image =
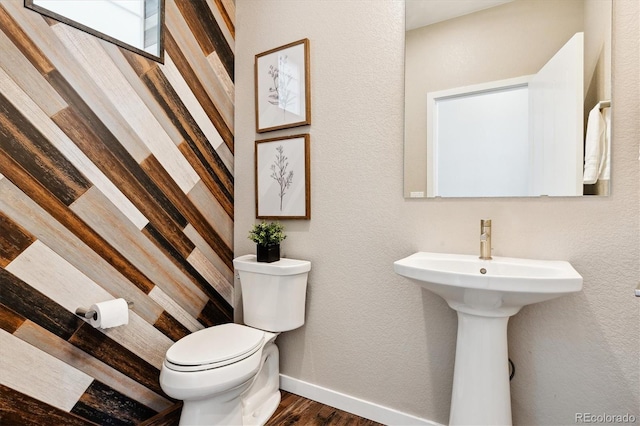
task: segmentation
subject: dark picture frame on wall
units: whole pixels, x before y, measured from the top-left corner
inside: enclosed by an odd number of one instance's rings
[[[255,141],[255,183],[256,217],[260,219],[310,219],[310,134],[305,134],[294,135]]]
[[[261,133],[281,129],[296,127],[311,124],[310,78],[309,61],[309,41],[307,38],[287,44],[256,55],[254,71],[255,85],[255,102],[256,132]]]

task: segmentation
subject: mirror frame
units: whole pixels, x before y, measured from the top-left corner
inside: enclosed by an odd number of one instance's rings
[[[152,54],[92,28],[34,3],[35,0],[24,0],[24,7],[45,16],[80,30],[135,53],[157,62],[164,64],[164,38],[165,4],[165,0],[158,0],[160,13],[158,25],[159,27],[159,55]]]

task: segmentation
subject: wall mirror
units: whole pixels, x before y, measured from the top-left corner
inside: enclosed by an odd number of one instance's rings
[[[164,20],[164,0],[25,0],[25,7],[61,22],[79,29],[163,64],[163,36],[162,32]]]
[[[442,197],[503,197],[609,195],[611,131],[611,0],[406,0],[404,190],[405,198]]]

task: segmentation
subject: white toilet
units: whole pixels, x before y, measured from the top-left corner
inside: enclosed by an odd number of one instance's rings
[[[311,266],[309,261],[282,258],[278,262],[268,263],[256,262],[256,255],[244,255],[233,260],[234,268],[238,272],[243,296],[244,324],[224,324],[197,331],[179,340],[168,349],[160,374],[160,386],[167,395],[184,402],[179,425],[263,425],[272,415],[280,403],[279,379],[279,353],[274,341],[279,333],[297,328],[304,324],[307,277]]]

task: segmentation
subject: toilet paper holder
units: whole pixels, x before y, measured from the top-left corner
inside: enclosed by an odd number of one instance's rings
[[[87,309],[87,308],[80,307],[75,310],[76,315],[89,319],[94,318],[92,319],[97,320],[97,315],[96,311]],[[130,309],[134,306],[134,302],[130,301],[127,301],[128,308]]]

